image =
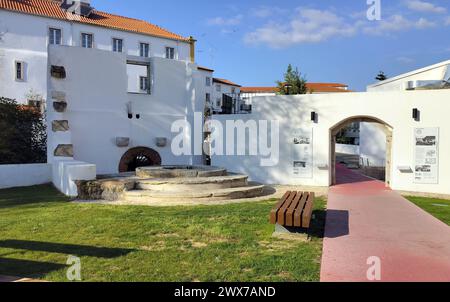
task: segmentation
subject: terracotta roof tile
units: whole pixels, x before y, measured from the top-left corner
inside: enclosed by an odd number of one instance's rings
[[[69,20],[77,22],[119,30],[127,31],[147,35],[164,38],[188,42],[189,39],[168,31],[160,27],[144,21],[111,14],[95,10],[93,12],[89,17],[79,16],[78,15],[74,21],[74,15],[70,14],[70,19],[67,13],[60,6],[61,1],[55,0],[0,0],[0,9],[8,10],[21,13],[37,15],[62,20]]]
[[[344,84],[334,83],[307,83],[307,88],[313,92],[317,93],[336,92],[352,92],[351,90],[347,90],[348,86]],[[241,93],[274,93],[278,92],[278,88],[276,87],[241,87]]]
[[[228,80],[224,79],[217,78],[213,78],[213,82],[228,85],[239,87],[241,87],[241,86]]]

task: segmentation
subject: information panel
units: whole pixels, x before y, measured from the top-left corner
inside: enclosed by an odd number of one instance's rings
[[[292,163],[293,167],[293,176],[299,178],[313,178],[313,131],[312,130],[295,129],[292,139],[293,157]]]
[[[415,183],[420,184],[439,184],[439,128],[417,128],[414,130],[415,148]]]

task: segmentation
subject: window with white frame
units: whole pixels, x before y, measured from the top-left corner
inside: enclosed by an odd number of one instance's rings
[[[210,93],[206,93],[206,103],[210,103],[211,102],[211,98]]]
[[[217,84],[216,86],[216,90],[217,92],[221,92],[221,85]]]
[[[236,93],[236,88],[235,87],[231,87],[231,93],[234,94]]]
[[[222,101],[220,98],[217,98],[216,102],[216,106],[219,107],[221,107]]]
[[[149,48],[151,46],[147,43],[140,43],[140,56],[143,57],[149,57]]]
[[[62,33],[61,29],[53,28],[49,28],[49,44],[52,45],[61,45],[62,43]]]
[[[206,77],[206,86],[209,87],[211,86],[211,78],[210,77]]]
[[[113,51],[116,52],[121,52],[119,53],[123,52],[123,41],[122,39],[114,38],[113,39]]]
[[[25,63],[21,61],[15,61],[15,79],[18,81],[24,81],[25,79]]]
[[[81,46],[84,48],[93,48],[93,34],[83,33],[82,33],[81,37],[82,41]]]
[[[143,91],[147,92],[149,90],[148,77],[140,76],[140,90]]]
[[[175,48],[171,47],[166,47],[166,58],[169,59],[175,59]]]

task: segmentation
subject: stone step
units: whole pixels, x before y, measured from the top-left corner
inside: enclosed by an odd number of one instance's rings
[[[176,192],[181,191],[188,191],[213,190],[229,188],[244,187],[248,185],[248,176],[235,174],[231,174],[226,176],[181,178],[157,178],[138,180],[136,183],[136,188],[140,190],[165,191],[172,191]]]
[[[181,192],[154,191],[148,190],[134,190],[123,193],[123,198],[125,201],[132,202],[173,199],[171,200],[184,200],[201,199],[218,201],[221,200],[227,200],[249,198],[262,196],[264,193],[265,185],[253,184],[245,187],[230,188],[206,191],[206,190],[199,191]]]
[[[161,167],[144,167],[136,169],[136,176],[146,179],[151,178],[170,178],[207,177],[224,176],[228,175],[227,170],[223,168],[208,166],[163,166]]]

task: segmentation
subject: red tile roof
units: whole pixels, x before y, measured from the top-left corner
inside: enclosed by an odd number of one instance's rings
[[[344,92],[351,92],[351,90],[347,90],[348,86],[344,84],[334,83],[307,83],[307,88],[314,93],[321,93]],[[241,93],[278,93],[278,87],[241,87]]]
[[[142,34],[181,41],[188,42],[189,38],[182,37],[182,36],[168,31],[160,27],[141,20],[124,17],[95,10],[93,12],[89,17],[77,16],[75,20],[71,12],[69,17],[65,10],[63,10],[60,6],[61,1],[55,0],[0,0],[0,9],[3,9],[16,12],[35,15],[62,20],[68,20],[86,24]]]
[[[213,82],[223,84],[232,86],[241,87],[241,86],[228,80],[224,79],[217,78],[213,78]]]

